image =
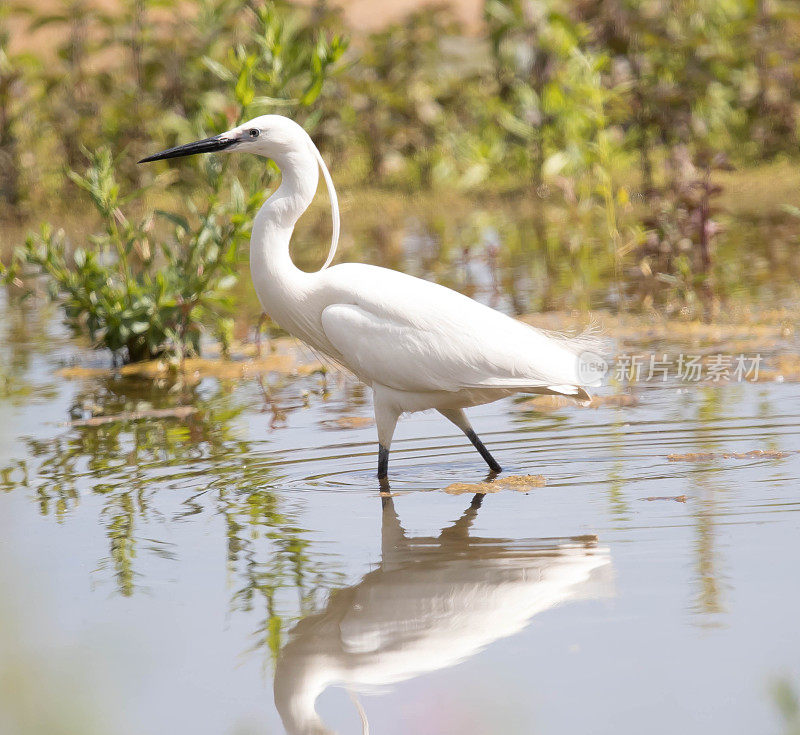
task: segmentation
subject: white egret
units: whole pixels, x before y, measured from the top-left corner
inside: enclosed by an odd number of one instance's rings
[[[566,337],[540,331],[443,286],[391,270],[370,265],[351,263],[329,267],[336,251],[340,228],[338,202],[332,179],[318,149],[302,127],[286,117],[265,114],[217,136],[169,149],[144,159],[140,163],[207,152],[248,152],[273,160],[281,169],[282,183],[259,211],[253,223],[250,251],[251,276],[262,307],[281,327],[352,373],[372,388],[379,445],[378,478],[387,478],[389,451],[397,420],[402,413],[435,409],[463,431],[495,474],[502,470],[474,431],[463,409],[497,400],[519,392],[567,395],[583,401],[590,398],[583,386],[593,382],[582,375],[581,353],[590,346],[591,339]],[[294,226],[315,196],[321,167],[332,207],[333,229],[329,254],[320,272],[308,273],[295,267],[288,250]]]

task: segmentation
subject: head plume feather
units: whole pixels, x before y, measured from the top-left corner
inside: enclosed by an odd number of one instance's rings
[[[326,269],[332,262],[336,252],[340,233],[340,214],[337,194],[330,173],[320,152],[312,140],[311,147],[315,157],[321,170],[326,184],[331,208],[332,222],[332,228],[331,243],[328,255],[324,264],[320,270]]]

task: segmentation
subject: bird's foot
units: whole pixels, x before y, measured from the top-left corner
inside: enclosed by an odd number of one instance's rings
[[[484,480],[484,482],[491,482],[500,474],[501,470],[496,471],[492,469],[490,469],[490,470],[487,474]]]

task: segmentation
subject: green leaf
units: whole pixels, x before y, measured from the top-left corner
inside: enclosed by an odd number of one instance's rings
[[[190,228],[188,221],[183,216],[170,212],[159,209],[155,211],[156,215],[161,216],[184,230],[185,232],[189,232]]]
[[[245,193],[243,188],[238,179],[234,179],[231,186],[231,195],[233,207],[237,211],[242,211],[245,207]]]
[[[222,81],[229,82],[234,82],[234,75],[228,68],[208,56],[204,56],[202,59],[204,66]]]

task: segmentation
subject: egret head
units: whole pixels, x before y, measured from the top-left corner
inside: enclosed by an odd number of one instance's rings
[[[139,164],[159,160],[213,152],[247,152],[274,159],[280,160],[296,146],[299,139],[306,139],[307,135],[301,126],[290,119],[279,115],[262,115],[219,135],[168,149],[140,160]]]
[[[287,168],[297,164],[301,158],[316,162],[322,171],[330,199],[333,225],[329,252],[323,268],[328,268],[336,252],[340,228],[340,218],[337,194],[331,176],[319,151],[305,130],[293,120],[280,115],[263,115],[241,124],[222,134],[187,144],[171,148],[140,160],[141,163],[211,152],[245,152],[252,153],[274,160],[285,174]],[[313,178],[305,177],[312,182],[312,187],[315,191],[319,175],[314,168]]]

